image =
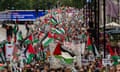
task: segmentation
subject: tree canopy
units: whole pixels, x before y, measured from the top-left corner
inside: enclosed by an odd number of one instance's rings
[[[82,8],[85,3],[86,0],[1,0],[0,5],[0,10],[7,10],[5,9],[10,10],[32,10],[37,8],[38,9],[49,9],[55,7],[59,5],[60,6],[64,5],[65,6],[69,6],[78,8]]]

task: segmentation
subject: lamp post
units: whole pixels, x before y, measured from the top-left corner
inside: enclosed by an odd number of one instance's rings
[[[95,3],[94,9],[95,15],[95,28],[96,34],[95,32],[96,36],[95,34],[96,45],[99,50],[99,0],[95,0],[94,4]]]
[[[103,26],[104,34],[104,57],[105,59],[106,51],[106,40],[105,35],[106,35],[105,31],[106,27],[105,24],[106,26],[106,2],[107,1],[103,0],[103,12],[104,10],[103,14],[104,20],[103,19],[104,27]]]

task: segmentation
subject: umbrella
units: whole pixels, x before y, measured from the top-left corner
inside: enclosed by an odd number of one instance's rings
[[[120,28],[120,24],[114,23],[116,22],[113,22],[109,23],[105,25],[107,29],[108,28],[117,28],[115,27]],[[105,26],[103,25],[99,26],[102,28]]]

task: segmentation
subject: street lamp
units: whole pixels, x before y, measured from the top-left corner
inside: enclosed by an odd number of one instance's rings
[[[106,35],[105,31],[106,27],[105,24],[106,26],[106,2],[107,1],[103,0],[103,8],[104,14],[103,12],[104,22],[104,28],[103,26],[104,34],[104,59],[105,57],[106,53],[105,55],[106,51],[106,40],[105,35]]]

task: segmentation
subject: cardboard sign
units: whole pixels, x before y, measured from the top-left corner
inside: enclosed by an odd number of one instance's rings
[[[82,59],[82,65],[88,65],[89,63],[90,62],[86,59]]]
[[[6,49],[6,58],[9,59],[10,59],[13,54],[14,46],[13,44],[7,44],[5,45]]]
[[[105,66],[110,65],[111,67],[111,63],[112,64],[110,59],[102,59],[102,65]]]

